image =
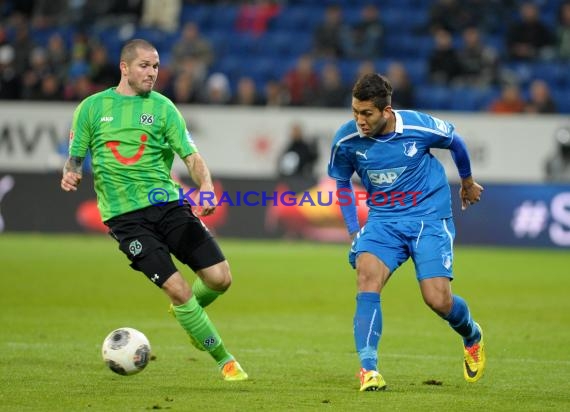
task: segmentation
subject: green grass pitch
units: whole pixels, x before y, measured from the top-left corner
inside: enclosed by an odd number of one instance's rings
[[[570,410],[570,258],[569,251],[474,248],[456,247],[454,292],[465,298],[485,332],[488,361],[485,377],[475,385],[464,382],[462,374],[462,351],[460,338],[422,303],[410,261],[396,272],[383,293],[384,332],[380,347],[380,368],[390,388],[387,392],[358,393],[357,378],[358,363],[352,340],[355,280],[346,260],[347,246],[303,242],[219,240],[232,266],[234,283],[229,292],[207,309],[226,343],[250,375],[249,382],[224,383],[210,357],[194,349],[167,310],[167,297],[139,273],[131,270],[111,239],[104,236],[73,236],[1,234],[0,239],[0,411],[139,411],[159,409],[178,411],[374,410],[401,411],[557,411]],[[125,377],[113,374],[104,364],[99,350],[103,339],[114,327],[131,326],[144,332],[151,342],[155,360],[139,375]],[[194,275],[187,269],[182,270],[191,280]]]

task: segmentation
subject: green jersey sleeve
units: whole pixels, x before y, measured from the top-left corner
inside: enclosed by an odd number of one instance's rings
[[[84,99],[77,107],[74,113],[70,132],[69,136],[70,140],[69,147],[69,155],[71,156],[86,157],[92,134],[88,105]]]
[[[198,152],[197,146],[195,144],[189,131],[187,130],[186,123],[182,115],[176,107],[172,104],[170,104],[166,129],[166,138],[170,146],[175,153],[182,158],[194,153]]]

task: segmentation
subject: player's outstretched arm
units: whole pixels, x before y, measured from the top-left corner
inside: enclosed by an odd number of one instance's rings
[[[84,158],[75,156],[70,156],[67,160],[64,166],[63,171],[63,176],[61,182],[61,186],[62,190],[68,192],[77,190],[78,186],[82,179],[82,170]]]
[[[461,201],[462,209],[463,211],[469,206],[480,201],[482,191],[484,190],[483,187],[473,180],[472,176],[461,179],[461,185],[459,193]]]
[[[217,199],[215,194],[210,172],[205,162],[205,161],[199,153],[194,153],[185,157],[183,160],[194,183],[198,186],[201,193],[208,193],[207,201],[202,204],[202,210],[200,215],[205,216],[213,214],[217,205]]]

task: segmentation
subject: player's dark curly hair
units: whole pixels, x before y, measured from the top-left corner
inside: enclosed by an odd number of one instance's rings
[[[380,74],[372,73],[365,74],[360,77],[355,84],[352,91],[352,96],[361,101],[372,101],[375,107],[382,110],[387,106],[391,105],[392,87],[388,79]]]

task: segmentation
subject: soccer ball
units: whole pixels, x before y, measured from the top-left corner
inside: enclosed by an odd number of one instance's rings
[[[150,359],[151,347],[148,339],[143,333],[135,329],[127,327],[122,327],[111,332],[105,339],[102,346],[102,357],[108,367],[114,372],[121,375],[132,375],[141,372],[147,365]]]

